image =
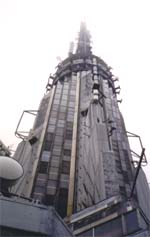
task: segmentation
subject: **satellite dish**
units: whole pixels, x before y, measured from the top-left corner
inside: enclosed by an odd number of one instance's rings
[[[23,169],[21,165],[15,160],[9,157],[4,156],[0,156],[0,189],[1,193],[5,196],[11,196],[8,189],[9,188],[14,185],[15,185],[18,180],[19,179],[20,179],[23,174]]]

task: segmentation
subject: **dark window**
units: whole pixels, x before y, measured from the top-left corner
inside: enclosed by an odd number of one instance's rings
[[[117,167],[121,169],[121,162],[119,160],[115,160],[116,166]]]
[[[124,149],[123,149],[125,160],[126,165],[128,172],[128,173],[132,175],[131,164],[130,159],[128,153],[128,151]],[[131,176],[131,178],[132,178],[132,177]]]
[[[48,189],[50,187],[56,187],[57,186],[57,182],[58,181],[54,180],[49,179],[47,185]]]
[[[72,130],[68,130],[67,128],[65,138],[68,139],[72,139]]]
[[[124,186],[119,186],[120,192],[120,193],[122,196],[126,196],[126,190]]]
[[[113,145],[113,151],[117,153],[118,155],[119,153],[119,148],[118,147],[114,147]]]
[[[43,150],[47,151],[50,151],[52,146],[52,141],[45,141],[47,140],[44,141]]]
[[[71,173],[70,172],[70,162],[66,161],[62,161],[62,173],[67,174]]]
[[[64,155],[70,156],[71,154],[71,150],[67,149],[64,149],[64,153],[63,151]]]
[[[73,127],[73,123],[71,122],[67,122],[66,125],[66,127],[72,129]]]
[[[60,215],[62,218],[66,216],[67,212],[66,214],[67,205],[68,193],[68,189],[62,188],[61,187],[59,194],[58,203],[57,210]]]
[[[116,169],[118,173],[122,173],[122,169],[121,162],[119,160],[115,160],[116,168]]]
[[[54,196],[52,195],[45,195],[45,197],[43,199],[43,204],[48,205],[46,206],[53,205],[54,201]]]
[[[129,183],[128,173],[125,171],[123,171],[123,175],[125,183]]]
[[[40,186],[44,186],[46,184],[46,180],[44,179],[37,179],[37,187],[39,185]]]
[[[45,186],[43,185],[36,185],[35,188],[34,192],[37,193],[44,193],[45,191]]]
[[[39,169],[39,173],[47,173],[48,167],[48,162],[40,161]]]

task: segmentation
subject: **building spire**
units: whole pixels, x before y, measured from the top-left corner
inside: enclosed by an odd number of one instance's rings
[[[81,56],[86,57],[92,54],[91,49],[90,41],[91,37],[91,36],[88,30],[87,29],[86,24],[85,22],[81,22],[79,36],[77,45],[76,54],[79,54]]]

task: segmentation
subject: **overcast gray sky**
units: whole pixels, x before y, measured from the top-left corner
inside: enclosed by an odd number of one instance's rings
[[[55,72],[55,67],[58,63],[56,57],[59,56],[63,59],[67,56],[70,41],[76,40],[81,20],[86,20],[87,26],[91,33],[93,44],[93,52],[105,60],[113,69],[114,74],[120,78],[121,93],[120,98],[123,98],[123,102],[120,106],[120,109],[123,113],[127,130],[135,133],[141,135],[149,163],[145,170],[150,183],[150,143],[149,139],[150,125],[150,113],[149,109],[150,93],[149,85],[150,77],[149,63],[150,51],[150,0],[85,0],[0,0],[0,94],[0,106],[1,110],[0,121],[0,139],[4,141],[6,145],[14,144],[14,149],[20,140],[15,138],[14,134],[18,121],[23,110],[28,109],[37,109],[41,98],[45,91],[45,87],[48,77],[51,72]]]

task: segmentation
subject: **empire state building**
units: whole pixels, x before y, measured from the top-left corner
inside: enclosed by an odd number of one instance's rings
[[[53,206],[60,216],[66,219],[75,236],[129,236],[129,234],[145,231],[149,228],[150,214],[150,195],[145,175],[141,167],[147,162],[144,149],[141,142],[141,154],[137,154],[135,162],[129,143],[128,137],[135,137],[141,140],[139,136],[126,131],[124,120],[118,105],[122,101],[117,98],[120,91],[118,80],[113,74],[110,67],[99,57],[92,53],[91,42],[91,36],[85,24],[81,23],[76,50],[74,51],[71,45],[67,58],[60,62],[54,75],[50,75],[45,94],[41,101],[37,111],[27,111],[35,115],[35,119],[33,127],[27,136],[21,133],[18,126],[16,131],[16,135],[22,138],[22,142],[18,145],[14,158],[22,164],[24,170],[24,174],[18,183],[14,187],[13,192],[24,197],[36,199],[46,206]],[[149,236],[147,235],[133,235],[136,236]],[[133,220],[132,226],[130,220]]]

